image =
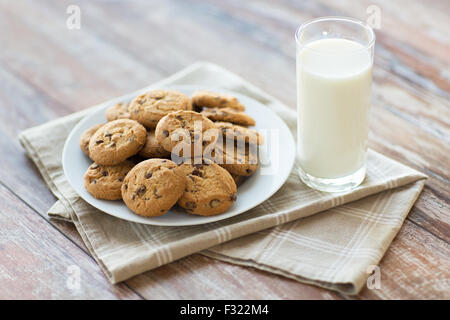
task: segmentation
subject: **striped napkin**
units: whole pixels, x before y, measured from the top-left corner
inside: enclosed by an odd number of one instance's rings
[[[89,250],[111,282],[116,283],[196,252],[218,259],[264,270],[291,278],[348,294],[357,294],[385,253],[423,187],[426,176],[372,150],[368,152],[367,177],[363,184],[353,191],[345,193],[325,193],[313,190],[304,185],[293,170],[284,186],[267,201],[243,214],[221,221],[198,226],[170,227],[143,225],[117,219],[94,208],[82,200],[71,187],[65,177],[61,165],[61,154],[65,140],[73,127],[87,114],[94,109],[90,108],[79,112],[24,131],[19,135],[19,139],[29,157],[34,161],[48,186],[59,200],[47,211],[51,217],[68,220],[73,222]],[[251,97],[271,108],[284,120],[296,137],[296,117],[294,111],[239,77],[216,65],[204,62],[199,62],[150,87],[161,87],[173,85],[193,85],[208,87],[212,84],[216,87],[238,92]]]

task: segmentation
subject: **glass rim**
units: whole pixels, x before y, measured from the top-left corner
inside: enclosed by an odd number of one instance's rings
[[[328,21],[334,21],[349,22],[358,25],[369,32],[370,39],[367,44],[359,43],[364,47],[359,49],[348,51],[349,54],[366,50],[370,49],[374,45],[376,38],[375,33],[371,27],[366,23],[358,19],[342,16],[325,16],[308,20],[298,26],[295,33],[295,37],[296,43],[308,50],[314,51],[321,54],[325,53],[320,50],[315,49],[306,47],[306,44],[302,44],[299,39],[299,34],[307,27],[312,24],[317,22]]]

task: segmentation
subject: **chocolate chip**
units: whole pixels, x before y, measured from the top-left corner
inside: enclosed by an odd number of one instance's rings
[[[145,194],[146,188],[144,185],[140,186],[139,188],[136,192],[137,195],[142,195],[144,192]]]
[[[161,209],[160,212],[165,212],[166,210],[165,209]]]
[[[237,197],[236,193],[232,193],[234,194],[231,194],[230,199],[232,201],[236,201]]]
[[[196,203],[192,202],[186,202],[185,205],[187,209],[193,209],[197,207]]]
[[[166,137],[170,136],[169,135],[169,131],[167,130],[165,130],[161,133]]]
[[[91,182],[91,183],[96,184],[96,179],[93,179]]]
[[[163,160],[160,162],[165,163],[167,162],[167,160]]]
[[[108,138],[109,138],[113,135],[111,133],[107,132],[107,134],[106,132],[104,136]]]
[[[146,173],[145,178],[148,179],[152,177],[152,173]]]
[[[181,121],[184,119],[179,115],[177,115],[176,118],[177,120]]]
[[[100,144],[104,142],[104,140],[96,140],[96,142],[95,140],[96,144]]]
[[[251,169],[246,169],[246,171],[249,175],[250,174],[253,172]]]
[[[197,169],[194,169],[191,174],[197,176],[201,177],[203,176],[202,172]]]
[[[107,171],[103,171],[100,173],[104,176],[107,176],[108,174],[108,172]]]
[[[124,184],[123,186],[126,191],[128,188],[127,184]]]
[[[198,169],[202,169],[203,168],[203,164],[194,164],[193,166]]]
[[[132,200],[135,200],[136,196],[134,193],[132,196]]]
[[[221,201],[217,199],[214,199],[210,201],[209,206],[212,208],[214,208],[220,205]]]

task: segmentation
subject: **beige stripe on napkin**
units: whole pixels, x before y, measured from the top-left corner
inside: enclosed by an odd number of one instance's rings
[[[349,294],[355,294],[363,287],[372,267],[378,263],[389,246],[423,187],[425,175],[377,153],[369,149],[367,178],[362,185],[350,193],[330,194],[309,189],[301,183],[296,173],[292,172],[284,186],[271,198],[248,212],[222,221],[198,226],[176,227],[151,226],[133,223],[112,217],[92,207],[79,198],[66,180],[61,167],[61,153],[66,138],[76,123],[93,109],[83,111],[22,132],[19,138],[27,153],[37,166],[49,188],[59,200],[48,212],[51,217],[73,221],[89,250],[113,284],[196,252],[233,263],[250,266]],[[198,63],[150,87],[160,87],[174,85],[196,85],[200,87],[215,87],[235,91],[250,96],[271,108],[281,116],[295,135],[296,125],[295,113],[281,103],[242,79],[218,66],[208,63]]]

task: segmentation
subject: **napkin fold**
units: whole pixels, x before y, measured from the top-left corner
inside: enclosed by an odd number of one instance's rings
[[[24,131],[19,135],[19,139],[27,154],[37,166],[49,188],[59,200],[47,211],[50,217],[68,220],[73,222],[90,252],[111,282],[116,283],[196,252],[218,259],[241,265],[250,266],[297,280],[338,291],[344,294],[357,294],[364,285],[374,266],[378,264],[395,236],[424,185],[425,175],[371,150],[368,153],[367,176],[363,184],[351,192],[341,193],[326,193],[313,190],[303,185],[294,169],[283,187],[267,201],[243,214],[222,221],[196,226],[174,227],[143,225],[115,218],[92,207],[78,196],[65,178],[61,164],[61,155],[66,138],[74,126],[86,115],[102,104]],[[231,90],[251,97],[275,111],[286,123],[296,137],[296,113],[280,102],[236,75],[216,65],[205,62],[198,62],[162,81],[141,90],[176,85],[195,85],[202,87]]]

